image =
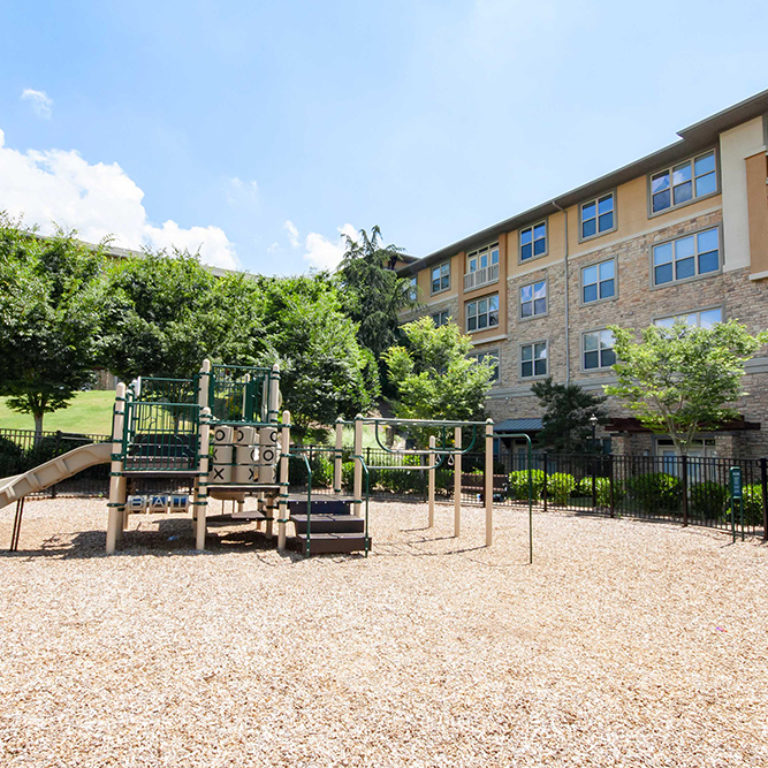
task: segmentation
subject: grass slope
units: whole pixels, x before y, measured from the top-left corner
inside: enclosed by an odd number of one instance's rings
[[[88,391],[78,393],[68,408],[51,413],[46,414],[43,421],[44,431],[57,431],[100,434],[109,434],[111,430],[112,412],[114,401],[114,391]],[[11,410],[7,405],[7,398],[0,398],[0,429],[34,429],[34,420],[31,414],[24,414]]]

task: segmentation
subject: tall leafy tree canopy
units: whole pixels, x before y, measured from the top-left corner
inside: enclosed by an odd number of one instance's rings
[[[234,363],[249,362],[262,353],[265,347],[253,330],[259,325],[262,306],[257,284],[247,276],[235,275],[217,279],[199,263],[198,257],[176,251],[171,255],[147,253],[144,257],[121,260],[110,265],[103,287],[104,332],[101,344],[101,356],[104,366],[126,381],[138,376],[190,377],[198,371],[204,357]]]
[[[591,418],[594,416],[600,420],[604,418],[603,412],[600,406],[607,398],[589,393],[574,383],[564,384],[553,383],[551,376],[532,385],[531,389],[543,410],[542,427],[536,438],[538,445],[549,450],[566,453],[587,451],[591,447],[589,442],[592,432]]]
[[[493,362],[487,358],[482,361],[468,355],[472,347],[470,338],[462,334],[455,322],[436,327],[429,316],[402,326],[406,343],[390,347],[383,355],[391,382],[397,393],[397,399],[394,405],[397,416],[403,418],[474,420],[484,417],[484,401],[491,384],[494,368]]]
[[[44,414],[65,407],[77,391],[90,383],[96,362],[100,315],[97,289],[102,261],[100,252],[76,240],[73,233],[59,232],[53,238],[42,238],[3,217],[0,223],[0,394],[9,396],[8,404],[15,410],[33,415],[37,435],[42,432]]]
[[[374,225],[369,236],[364,229],[360,230],[357,241],[347,236],[345,252],[337,276],[339,281],[344,311],[358,324],[357,339],[379,359],[385,350],[397,342],[398,322],[398,313],[415,305],[415,300],[411,298],[409,281],[396,275],[393,266],[404,249],[391,245],[382,245],[380,228]]]
[[[269,347],[263,358],[265,363],[277,362],[281,369],[281,391],[301,437],[312,423],[330,424],[339,416],[351,417],[359,411],[369,411],[379,393],[376,363],[371,353],[357,342],[357,325],[343,313],[336,288],[324,274],[309,278],[261,279],[265,308],[265,331]]]
[[[639,340],[633,330],[611,326],[617,360],[613,367],[618,384],[606,387],[606,393],[622,398],[637,415],[642,424],[653,431],[669,434],[679,454],[685,454],[696,433],[716,428],[722,423],[739,416],[732,404],[745,393],[741,387],[745,363],[760,347],[768,342],[768,332],[764,331],[753,336],[736,319],[707,328],[692,327],[680,320],[671,327],[649,326],[641,331]]]

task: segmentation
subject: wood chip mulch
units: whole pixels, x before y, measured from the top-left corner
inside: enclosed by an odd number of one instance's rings
[[[525,511],[497,509],[494,547],[484,548],[483,510],[466,508],[461,538],[452,538],[452,507],[438,505],[436,527],[428,531],[425,505],[386,503],[372,504],[373,553],[368,557],[279,555],[259,534],[231,527],[211,527],[208,553],[195,553],[190,521],[178,517],[132,516],[124,547],[115,557],[104,556],[106,504],[96,499],[28,500],[18,554],[0,553],[0,766],[20,766],[271,766],[469,767],[586,766],[725,768],[768,766],[768,548],[755,540],[734,544],[722,533],[678,526],[550,513],[535,515],[535,564],[528,566]],[[12,506],[0,511],[0,545],[7,548],[14,514]]]

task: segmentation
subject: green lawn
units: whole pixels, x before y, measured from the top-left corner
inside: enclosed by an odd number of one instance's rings
[[[100,434],[109,434],[111,430],[112,410],[115,395],[113,391],[89,391],[78,393],[67,408],[45,415],[43,425],[44,431],[57,431]],[[6,398],[0,398],[0,429],[34,429],[34,418],[29,414],[23,414],[13,411],[7,407]]]

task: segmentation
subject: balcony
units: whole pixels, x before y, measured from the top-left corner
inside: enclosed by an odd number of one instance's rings
[[[468,291],[497,282],[499,275],[499,264],[493,264],[486,267],[478,269],[476,271],[468,273],[464,275],[464,290]]]

